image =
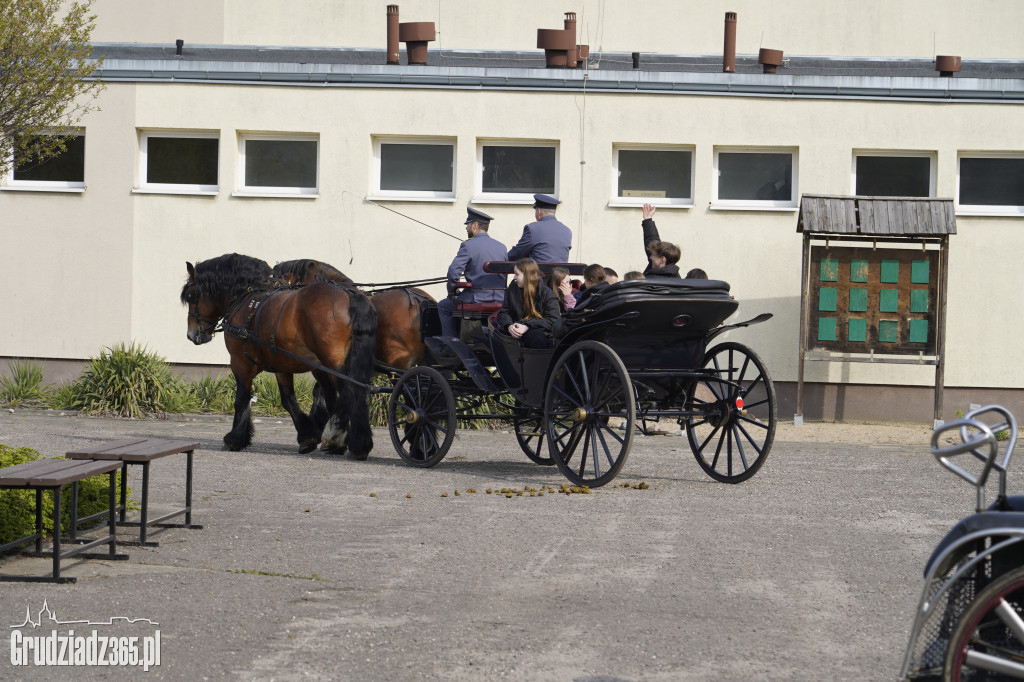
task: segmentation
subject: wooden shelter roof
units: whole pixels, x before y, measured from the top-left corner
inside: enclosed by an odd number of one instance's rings
[[[801,197],[797,232],[843,235],[912,236],[936,236],[956,234],[956,225],[953,199],[928,198],[817,195],[806,194]]]

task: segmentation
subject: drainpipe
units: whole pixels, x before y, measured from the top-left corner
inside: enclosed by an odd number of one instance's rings
[[[723,72],[730,73],[735,73],[736,63],[736,46],[737,12],[725,12],[723,60]]]
[[[386,63],[392,65],[396,65],[400,64],[399,25],[399,5],[387,5],[387,54]]]

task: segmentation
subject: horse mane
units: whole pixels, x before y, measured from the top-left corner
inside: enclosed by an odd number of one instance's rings
[[[193,279],[184,285],[181,294],[181,301],[187,304],[187,290],[193,285],[200,296],[214,298],[224,293],[229,301],[238,298],[251,287],[258,285],[271,286],[271,267],[264,261],[256,258],[235,253],[231,253],[203,261],[195,265]]]
[[[274,276],[285,280],[291,274],[294,284],[307,284],[322,281],[331,281],[341,283],[353,283],[352,279],[330,264],[312,259],[298,259],[289,261],[280,262],[273,267],[272,271]]]

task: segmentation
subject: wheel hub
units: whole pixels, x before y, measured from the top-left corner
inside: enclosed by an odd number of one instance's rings
[[[417,423],[423,415],[421,410],[417,409],[418,410],[407,412],[405,419],[406,423],[411,425]]]
[[[581,422],[587,420],[590,415],[590,412],[586,406],[584,406],[575,409],[573,413],[573,419],[577,422]]]

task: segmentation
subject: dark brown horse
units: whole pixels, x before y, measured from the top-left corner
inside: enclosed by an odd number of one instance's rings
[[[421,337],[421,304],[435,300],[421,289],[397,287],[381,291],[371,295],[370,301],[377,313],[377,325],[375,356],[379,362],[402,370],[409,369],[422,361],[427,351]],[[279,263],[273,267],[274,276],[290,284],[308,284],[325,280],[351,284],[351,279],[336,268],[324,262],[308,259],[301,259]]]
[[[187,267],[189,277],[181,292],[181,300],[188,305],[188,338],[197,345],[211,341],[220,324],[223,328],[232,371],[237,383],[233,428],[224,438],[225,448],[240,451],[251,443],[253,431],[250,409],[253,378],[263,370],[276,374],[283,404],[295,423],[301,453],[312,451],[323,438],[326,448],[336,452],[351,451],[355,459],[365,459],[373,446],[365,390],[372,376],[376,313],[366,297],[355,289],[326,281],[295,289],[270,278],[270,268],[264,261],[236,254],[228,254]],[[320,418],[304,415],[295,398],[292,375],[312,371],[326,403],[325,417]],[[331,372],[353,379],[349,382]]]

